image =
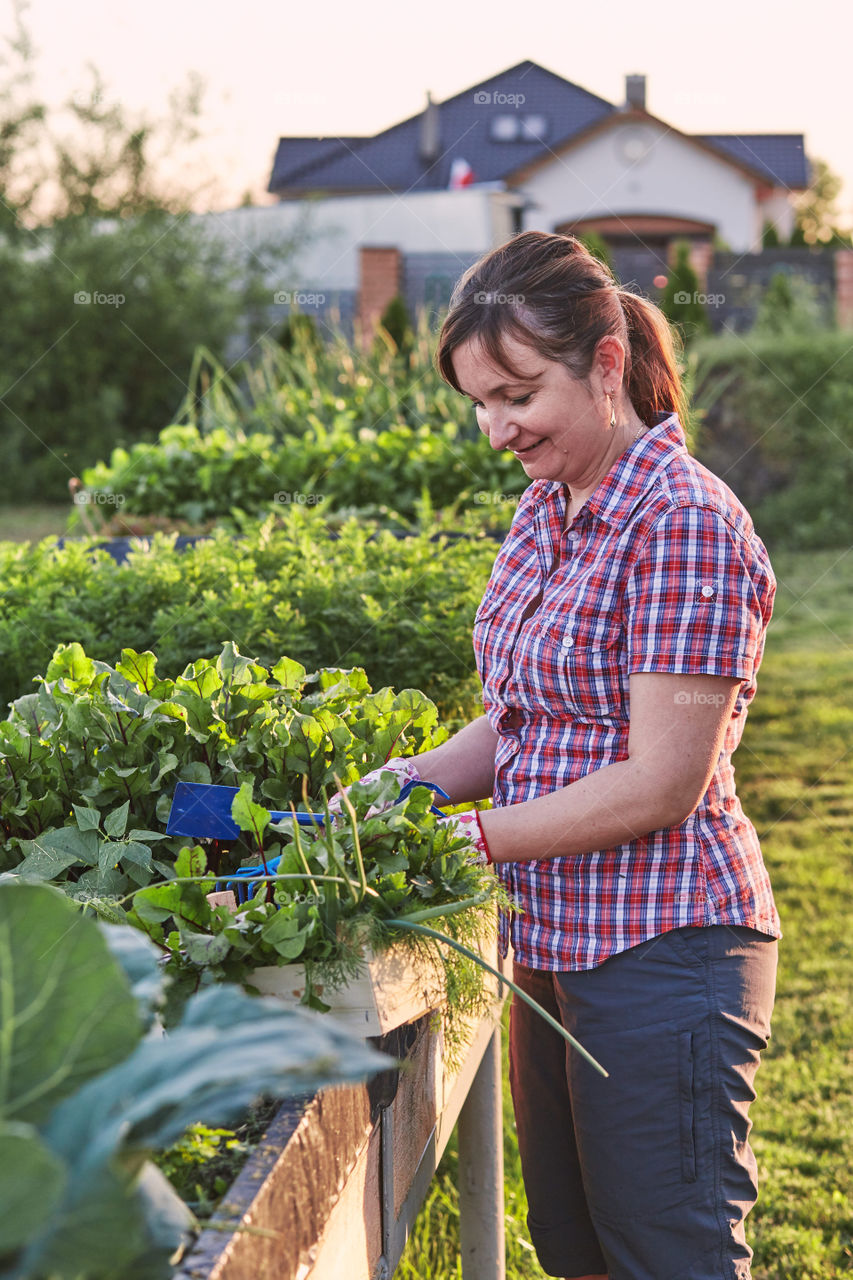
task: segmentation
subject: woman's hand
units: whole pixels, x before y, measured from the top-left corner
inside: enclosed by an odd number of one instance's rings
[[[391,772],[397,775],[401,789],[409,781],[421,781],[421,775],[415,758],[392,757],[382,765],[357,780],[362,783],[369,783],[375,781],[384,773]],[[330,797],[328,804],[330,813],[337,814],[341,812],[343,805],[340,793],[336,793]],[[381,811],[377,806],[368,811],[368,816]],[[349,787],[343,790],[348,793]]]
[[[446,817],[445,822],[454,829],[454,833],[469,840],[474,852],[471,861],[479,865],[491,864],[492,860],[483,830],[479,812],[474,809],[451,814]]]

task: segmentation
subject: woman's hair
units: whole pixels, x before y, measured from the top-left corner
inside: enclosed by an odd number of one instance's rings
[[[475,337],[491,360],[515,376],[520,376],[505,356],[504,339],[513,337],[549,359],[562,363],[572,376],[584,381],[589,373],[598,341],[607,334],[620,338],[626,348],[625,387],[639,418],[649,424],[656,413],[678,411],[683,421],[685,403],[672,332],[665,316],[654,303],[619,287],[608,268],[575,237],[528,230],[483,256],[464,273],[455,287],[439,337],[436,360],[441,377],[456,390],[461,391],[451,362],[455,348]]]

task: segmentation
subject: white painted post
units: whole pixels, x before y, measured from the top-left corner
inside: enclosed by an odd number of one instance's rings
[[[501,1032],[499,1023],[491,1037],[460,1113],[458,1122],[460,1237],[463,1280],[505,1280],[505,1239],[502,1102]]]

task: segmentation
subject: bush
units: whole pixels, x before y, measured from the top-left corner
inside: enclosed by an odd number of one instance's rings
[[[807,335],[827,326],[818,290],[814,283],[800,276],[780,270],[773,275],[760,301],[752,332],[764,335],[777,335],[798,333]]]
[[[521,495],[528,482],[517,462],[508,454],[495,454],[484,439],[468,440],[454,423],[414,427],[403,424],[379,432],[366,427],[353,431],[347,414],[340,414],[331,429],[318,425],[279,443],[270,435],[258,432],[240,438],[219,427],[203,435],[192,425],[171,425],[161,432],[157,443],[138,443],[129,450],[114,449],[110,462],[86,469],[82,476],[87,489],[98,496],[100,511],[118,509],[122,522],[133,516],[158,515],[199,525],[207,521],[226,523],[236,510],[252,516],[296,506],[323,506],[325,511],[390,509],[408,523],[415,518],[427,497],[430,507],[455,504],[486,506],[483,494]]]
[[[205,232],[200,224],[154,211],[130,220],[97,223],[81,217],[0,243],[0,284],[10,321],[0,334],[0,357],[7,385],[0,416],[3,439],[2,454],[7,500],[66,500],[69,478],[118,443],[149,437],[179,412],[189,392],[183,380],[200,343],[221,354],[258,286],[241,284],[243,269],[230,248]]]
[[[805,333],[751,334],[748,341],[732,336],[703,340],[696,348],[695,388],[700,397],[721,381],[727,384],[723,395],[710,401],[697,441],[697,456],[734,488],[752,514],[759,532],[771,546],[796,548],[847,547],[853,538],[853,509],[848,498],[853,480],[853,358],[848,333],[817,330]]]
[[[699,334],[709,332],[710,323],[705,305],[698,300],[699,288],[698,278],[689,260],[690,245],[686,242],[678,242],[675,261],[669,272],[659,303],[661,309],[670,321],[681,329],[686,341]]]
[[[46,666],[57,644],[80,642],[91,657],[108,662],[124,647],[158,652],[163,676],[174,678],[198,655],[216,653],[228,638],[261,662],[273,662],[285,651],[312,670],[325,665],[364,666],[374,686],[420,687],[450,715],[466,715],[478,694],[471,641],[473,619],[497,550],[495,541],[476,535],[443,545],[423,534],[403,541],[347,521],[338,540],[331,539],[319,513],[305,509],[285,509],[281,528],[271,519],[233,540],[220,530],[211,539],[179,553],[163,535],[137,547],[123,566],[82,540],[57,551],[55,545],[0,544],[0,572],[5,586],[0,606],[0,646],[5,658],[0,679],[0,699],[4,703],[29,691],[31,679]]]

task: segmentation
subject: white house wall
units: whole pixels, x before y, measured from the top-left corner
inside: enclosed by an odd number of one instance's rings
[[[524,218],[525,228],[551,231],[564,222],[584,218],[645,213],[694,219],[715,224],[720,237],[735,251],[757,250],[754,184],[747,175],[655,123],[627,121],[587,140],[535,172],[521,187],[529,202]],[[628,158],[646,147],[640,158]]]
[[[796,217],[796,211],[788,195],[784,192],[775,192],[757,206],[755,211],[756,225],[755,236],[759,239],[762,234],[764,223],[769,222],[775,226],[781,241],[785,242],[789,239],[794,228]]]
[[[510,216],[499,184],[482,184],[454,191],[329,197],[318,201],[290,200],[266,207],[249,207],[201,216],[206,226],[240,253],[266,239],[284,239],[305,224],[312,238],[296,255],[291,282],[301,288],[330,291],[357,289],[359,281],[359,250],[360,246],[395,247],[406,253],[459,253],[464,257],[460,273],[472,253],[480,253],[509,237]]]

